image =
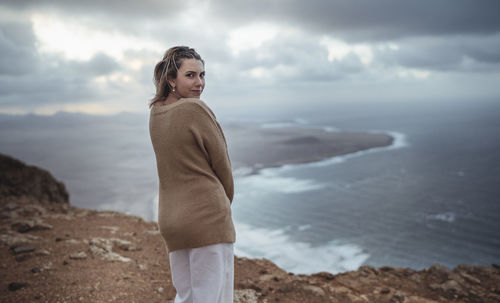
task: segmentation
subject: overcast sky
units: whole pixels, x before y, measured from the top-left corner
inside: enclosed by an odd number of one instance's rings
[[[29,113],[50,114],[60,111],[93,113],[144,112],[154,92],[152,77],[154,65],[161,59],[165,50],[173,45],[187,45],[195,48],[205,60],[207,76],[206,90],[202,97],[207,103],[226,108],[273,107],[291,104],[299,106],[329,104],[337,102],[376,102],[383,101],[408,102],[452,100],[473,102],[481,99],[500,99],[500,0],[427,0],[411,1],[389,0],[301,1],[297,0],[237,1],[208,0],[194,1],[145,0],[27,1],[3,0],[0,5],[0,113]]]

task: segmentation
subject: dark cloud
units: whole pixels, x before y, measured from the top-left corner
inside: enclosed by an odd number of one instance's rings
[[[448,0],[434,1],[430,0],[412,1],[388,0],[354,0],[348,1],[336,0],[306,1],[294,0],[285,2],[278,0],[262,1],[258,3],[248,0],[239,0],[229,1],[213,0],[213,12],[223,18],[231,19],[231,23],[242,24],[253,21],[265,21],[282,23],[312,30],[316,33],[330,34],[341,38],[346,41],[369,41],[398,39],[404,37],[438,35],[469,34],[473,33],[490,34],[500,31],[500,2],[495,0],[474,1],[470,0]]]
[[[492,36],[484,37],[472,37],[469,39],[467,44],[463,45],[464,53],[468,56],[479,62],[487,63],[500,64],[500,34]]]
[[[79,61],[74,61],[68,62],[66,68],[68,72],[81,74],[89,77],[109,74],[115,71],[120,69],[120,65],[112,58],[102,53],[99,53],[95,55],[88,61],[83,62]]]
[[[109,0],[105,1],[93,0],[45,0],[41,1],[35,0],[3,0],[1,5],[18,10],[37,10],[42,9],[63,11],[71,15],[99,15],[111,18],[118,16],[138,19],[159,17],[163,17],[175,14],[190,5],[190,1],[182,0],[143,0],[139,1],[133,0]]]
[[[86,17],[97,16],[107,21],[121,19],[121,23],[115,26],[124,26],[136,20],[154,22],[182,13],[189,8],[198,8],[203,11],[205,3],[208,3],[209,14],[234,25],[240,25],[255,21],[269,21],[311,30],[317,33],[330,34],[341,37],[347,41],[356,41],[391,40],[403,37],[437,35],[469,34],[473,33],[490,34],[500,32],[500,2],[496,0],[439,0],[404,1],[396,0],[324,0],[312,1],[290,0],[286,1],[278,0],[257,1],[253,0],[211,0],[207,2],[180,0],[146,0],[142,1],[128,0],[112,0],[106,1],[90,0],[86,1],[66,0],[46,0],[42,1],[32,0],[21,1],[17,0],[3,0],[1,6],[17,10],[51,10],[62,11],[69,15],[81,15]]]
[[[483,36],[452,36],[445,39],[433,37],[407,39],[400,41],[398,50],[375,50],[376,61],[383,63],[389,66],[396,65],[412,68],[443,71],[477,71],[498,70],[500,63],[500,33],[499,35]]]
[[[30,72],[37,63],[35,43],[36,39],[31,28],[31,24],[20,22],[0,22],[0,75],[21,75]]]

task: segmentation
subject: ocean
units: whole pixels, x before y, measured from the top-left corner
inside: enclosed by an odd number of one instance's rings
[[[235,255],[256,258],[267,258],[286,270],[296,273],[311,273],[325,271],[335,273],[356,269],[361,265],[406,267],[420,269],[436,263],[452,268],[459,264],[486,265],[500,262],[500,102],[449,102],[422,103],[410,102],[390,103],[376,102],[360,104],[348,103],[327,103],[322,107],[292,108],[265,114],[247,111],[215,111],[224,129],[224,123],[260,123],[263,128],[293,127],[314,129],[383,132],[391,134],[395,139],[393,145],[309,163],[262,169],[258,174],[244,175],[245,168],[235,171],[235,196],[232,208],[237,234]],[[70,194],[70,203],[79,207],[115,210],[140,216],[147,220],[156,220],[157,190],[156,169],[148,132],[148,115],[124,113],[111,116],[92,116],[80,114],[59,113],[52,116],[16,116],[0,115],[0,152],[11,155],[29,164],[43,167],[65,183]]]

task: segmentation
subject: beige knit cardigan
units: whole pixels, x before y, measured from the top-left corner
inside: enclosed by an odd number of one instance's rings
[[[168,105],[158,106],[152,106],[150,114],[150,135],[157,162],[157,169],[159,180],[159,197],[158,224],[168,252],[183,249],[194,248],[218,243],[235,242],[235,231],[232,219],[230,206],[232,202],[234,193],[234,187],[230,161],[225,136],[211,109],[202,100],[191,98],[185,98]]]

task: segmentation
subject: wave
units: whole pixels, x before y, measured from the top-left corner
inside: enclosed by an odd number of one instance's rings
[[[313,246],[309,243],[293,241],[284,229],[273,230],[251,226],[247,224],[236,222],[237,240],[235,244],[235,254],[240,257],[257,258],[265,258],[270,260],[280,267],[290,272],[304,274],[309,274],[324,271],[335,273],[358,269],[370,256],[363,249],[356,245],[335,240],[319,246]]]
[[[455,222],[456,218],[456,214],[453,212],[447,212],[443,213],[428,215],[425,217],[429,220],[435,220],[444,222],[451,223]]]
[[[253,121],[257,123],[260,123],[260,127],[265,129],[278,128],[286,128],[290,127],[291,128],[316,129],[320,129],[326,132],[335,132],[341,130],[337,128],[329,125],[320,125],[310,124],[308,120],[303,118],[298,117],[300,118],[296,118],[292,121],[269,122]]]
[[[269,168],[261,169],[259,173],[238,178],[237,177],[238,188],[245,188],[246,193],[253,191],[262,192],[277,192],[286,194],[303,192],[323,188],[325,185],[319,183],[315,180],[280,176],[280,172],[279,168]]]

